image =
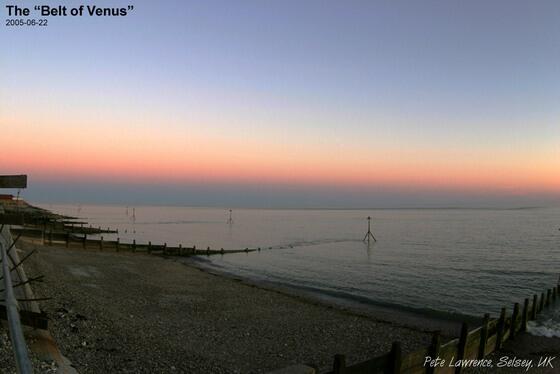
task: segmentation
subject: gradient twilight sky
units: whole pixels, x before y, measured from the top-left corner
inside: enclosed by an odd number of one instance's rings
[[[192,205],[341,207],[436,206],[510,206],[559,204],[560,196],[560,1],[225,1],[57,1],[62,5],[135,6],[133,13],[125,18],[49,18],[49,27],[2,27],[4,46],[1,57],[0,122],[2,137],[0,173],[28,173],[30,187],[23,196],[41,202],[173,203]],[[30,7],[38,1],[18,1]]]

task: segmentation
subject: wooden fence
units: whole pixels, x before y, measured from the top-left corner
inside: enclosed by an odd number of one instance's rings
[[[439,332],[433,334],[431,345],[403,356],[400,343],[394,341],[391,351],[381,356],[363,362],[348,366],[346,364],[345,355],[334,355],[333,370],[325,374],[406,373],[417,374],[452,373],[459,373],[465,368],[460,366],[454,367],[453,363],[459,363],[475,359],[481,360],[487,355],[501,348],[504,342],[514,338],[520,332],[526,331],[528,321],[535,320],[538,314],[555,304],[560,297],[560,287],[557,286],[538,295],[534,295],[532,299],[525,299],[522,306],[518,303],[514,304],[511,315],[507,312],[506,308],[502,308],[499,319],[491,319],[489,314],[485,314],[481,326],[470,331],[466,322],[462,324],[460,337],[443,344]],[[443,365],[436,366],[436,361],[426,362],[428,357],[434,360],[438,358],[445,361]]]

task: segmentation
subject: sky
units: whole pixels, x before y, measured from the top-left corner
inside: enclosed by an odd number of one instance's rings
[[[135,5],[127,17],[48,17],[48,27],[2,27],[3,50],[1,58],[0,121],[1,139],[0,174],[29,174],[29,188],[21,195],[32,201],[287,207],[522,206],[560,205],[560,3],[556,1],[256,1],[84,1],[101,7]],[[60,1],[56,4],[78,6],[82,1]],[[17,1],[32,8],[36,1]]]

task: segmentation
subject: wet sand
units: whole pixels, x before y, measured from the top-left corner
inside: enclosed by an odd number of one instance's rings
[[[105,252],[57,247],[45,247],[27,242],[20,246],[26,251],[36,248],[38,252],[25,264],[28,275],[45,275],[45,282],[34,284],[33,288],[37,297],[53,297],[40,305],[50,315],[50,330],[63,354],[70,359],[79,373],[165,373],[172,372],[195,373],[261,373],[295,364],[306,363],[319,367],[323,371],[330,369],[334,353],[346,354],[348,363],[358,362],[386,353],[393,341],[400,341],[405,351],[417,349],[430,343],[430,333],[347,310],[328,306],[301,297],[259,287],[203,271],[196,267],[178,261],[145,254]]]

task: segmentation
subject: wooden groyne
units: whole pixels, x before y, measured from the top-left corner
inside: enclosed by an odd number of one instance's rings
[[[227,250],[220,248],[196,248],[196,246],[168,246],[166,242],[162,244],[146,243],[138,243],[134,240],[130,242],[121,242],[119,238],[115,240],[104,240],[102,234],[118,234],[120,231],[109,228],[94,227],[86,222],[79,221],[74,217],[59,215],[28,204],[24,201],[9,201],[2,203],[11,215],[10,221],[20,226],[11,226],[11,233],[33,239],[40,239],[44,245],[61,245],[72,248],[125,251],[173,256],[214,255],[220,255],[236,253],[246,253],[260,251],[260,248],[250,248]]]
[[[99,238],[89,238],[87,233],[81,234],[70,232],[60,232],[46,231],[36,228],[12,228],[12,233],[24,237],[41,240],[44,245],[51,246],[55,245],[64,246],[68,248],[75,248],[101,250],[125,251],[142,253],[159,254],[167,256],[183,256],[206,255],[220,255],[236,253],[246,253],[260,251],[260,248],[250,248],[230,250],[205,248],[198,248],[195,246],[168,246],[167,243],[159,244],[155,244],[151,242],[145,243],[137,243],[136,241],[125,243],[121,242],[119,238],[116,240],[104,240],[103,235]]]
[[[453,364],[475,359],[480,360],[502,347],[504,342],[515,339],[518,334],[527,330],[527,323],[535,319],[545,310],[553,307],[560,298],[560,287],[556,286],[530,298],[526,298],[522,305],[515,302],[510,314],[506,307],[502,308],[498,319],[492,319],[488,313],[484,315],[482,325],[474,329],[470,330],[467,323],[463,323],[459,337],[443,344],[439,331],[433,334],[431,345],[413,352],[403,355],[400,342],[394,342],[390,352],[363,362],[347,366],[345,355],[339,354],[335,355],[332,370],[325,374],[408,373],[414,374],[455,373],[461,373],[464,368]],[[435,359],[439,359],[446,361],[443,366],[436,365]]]

